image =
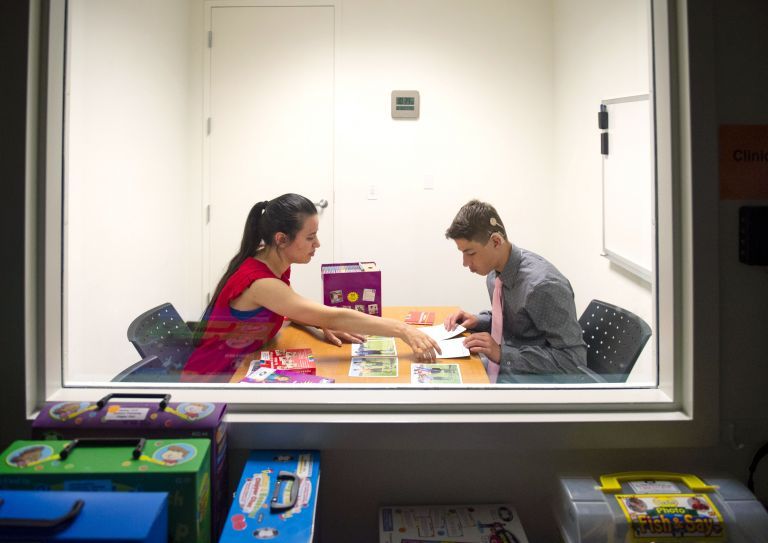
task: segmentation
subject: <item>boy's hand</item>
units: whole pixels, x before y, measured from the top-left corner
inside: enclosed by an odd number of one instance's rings
[[[446,318],[444,322],[445,329],[449,331],[453,331],[457,325],[461,325],[470,330],[476,327],[478,323],[477,317],[473,314],[460,309]]]
[[[464,346],[472,353],[483,354],[490,360],[496,363],[500,363],[501,353],[501,346],[495,342],[489,333],[485,332],[470,334],[463,342]]]

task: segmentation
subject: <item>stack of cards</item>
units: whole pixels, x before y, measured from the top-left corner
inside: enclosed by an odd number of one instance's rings
[[[429,325],[433,325],[435,320],[435,311],[428,311],[430,312],[423,311],[413,310],[406,314],[404,321],[408,324]]]
[[[398,361],[395,340],[391,337],[369,336],[363,344],[352,344],[352,356],[349,375],[353,377],[398,377]]]
[[[248,374],[240,382],[245,383],[334,383],[334,379],[315,375],[284,370],[269,368],[263,366]]]
[[[280,350],[262,351],[260,360],[255,362],[261,366],[277,370],[284,370],[312,375],[316,374],[316,365],[310,348],[292,349]],[[255,368],[252,367],[248,369],[250,374]]]

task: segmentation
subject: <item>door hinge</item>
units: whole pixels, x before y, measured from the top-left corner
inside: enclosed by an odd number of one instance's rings
[[[206,213],[205,220],[206,224],[209,224],[210,222],[210,208],[211,208],[210,204],[208,205],[206,205],[206,210],[205,215]]]
[[[208,33],[208,48],[212,48],[212,31],[209,30]]]
[[[211,117],[208,117],[206,123],[206,131],[207,135],[210,135],[211,134],[212,126],[212,121]]]

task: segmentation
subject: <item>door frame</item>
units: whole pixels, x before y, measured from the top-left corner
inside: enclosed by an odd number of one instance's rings
[[[208,130],[208,120],[211,116],[211,61],[212,49],[209,45],[209,36],[212,32],[212,9],[216,7],[329,7],[333,8],[334,27],[333,32],[333,62],[332,83],[333,87],[331,139],[332,143],[331,176],[333,189],[330,195],[331,221],[334,227],[331,254],[334,261],[336,253],[335,201],[337,137],[336,130],[337,109],[336,104],[338,65],[340,60],[339,52],[341,17],[341,0],[205,0],[203,4],[204,10],[204,28],[201,34],[203,54],[203,114],[200,120],[200,128],[203,140],[200,213],[202,234],[201,258],[203,263],[200,290],[201,307],[207,307],[209,293],[207,285],[211,285],[210,262],[211,257],[209,211],[211,188],[211,145]]]

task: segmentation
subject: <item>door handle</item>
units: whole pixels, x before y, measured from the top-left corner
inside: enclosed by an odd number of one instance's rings
[[[328,201],[325,199],[321,199],[317,202],[314,202],[314,204],[317,208],[324,209],[327,207],[328,207]]]

